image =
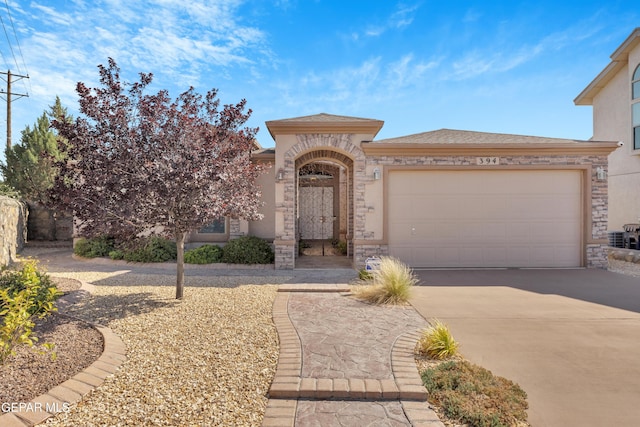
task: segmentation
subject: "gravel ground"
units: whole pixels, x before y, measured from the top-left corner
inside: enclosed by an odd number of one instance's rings
[[[16,349],[16,354],[0,367],[0,402],[26,402],[48,391],[55,386],[65,381],[84,369],[96,360],[102,354],[103,344],[102,335],[90,325],[83,321],[55,313],[37,322],[33,332],[39,339],[38,344],[32,348],[21,346]],[[42,354],[38,348],[40,343],[54,343],[56,357],[53,361],[47,353]]]
[[[611,259],[610,257],[609,262],[609,269],[610,271],[635,277],[640,277],[640,264],[633,263],[619,260]]]
[[[65,381],[84,369],[96,360],[102,354],[103,344],[102,336],[99,332],[86,322],[56,313],[52,313],[49,317],[35,320],[36,325],[33,330],[33,336],[37,337],[38,341],[34,347],[18,346],[15,350],[16,354],[0,367],[0,402],[26,402],[46,392],[55,386]],[[79,289],[82,284],[75,279],[51,277],[60,291],[66,293]],[[43,343],[50,343],[55,345],[55,360],[39,346]]]
[[[266,395],[275,371],[278,355],[277,334],[272,322],[271,313],[277,287],[273,285],[247,285],[242,283],[267,283],[274,278],[210,277],[188,277],[183,301],[175,301],[175,275],[148,276],[121,271],[111,273],[79,272],[55,273],[63,276],[89,281],[97,285],[90,298],[70,308],[69,313],[95,323],[107,325],[119,335],[127,347],[127,359],[120,369],[69,411],[47,420],[46,425],[67,426],[102,426],[106,425],[137,426],[166,426],[189,425],[224,426],[257,426],[261,424],[267,400]]]

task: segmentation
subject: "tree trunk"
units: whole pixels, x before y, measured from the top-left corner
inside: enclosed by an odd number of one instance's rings
[[[176,230],[175,236],[176,240],[177,250],[177,271],[176,294],[176,299],[183,299],[184,279],[184,245],[185,237],[186,233],[182,231]]]

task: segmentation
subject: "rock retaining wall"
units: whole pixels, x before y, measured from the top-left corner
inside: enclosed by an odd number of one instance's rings
[[[27,237],[27,226],[28,210],[26,204],[14,199],[0,195],[0,266],[5,266],[15,261],[17,253],[23,248]]]

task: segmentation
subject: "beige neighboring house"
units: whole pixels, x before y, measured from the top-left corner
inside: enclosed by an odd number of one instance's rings
[[[612,231],[622,230],[623,225],[629,223],[640,223],[640,28],[636,28],[618,48],[611,54],[611,61],[604,69],[578,96],[574,101],[576,105],[593,105],[593,140],[619,141],[624,145],[609,155],[608,187],[609,193],[609,215],[608,228]]]
[[[607,268],[607,181],[608,155],[618,147],[609,137],[600,142],[452,130],[444,129],[396,138],[375,140],[384,123],[379,120],[323,114],[266,122],[276,148],[256,151],[253,160],[272,164],[270,170],[261,177],[265,219],[256,222],[227,219],[191,235],[191,242],[224,241],[242,235],[254,235],[273,241],[276,254],[275,267],[279,269],[296,269],[300,242],[339,240],[347,243],[347,258],[353,267],[362,268],[369,256],[392,255],[414,267],[574,267]]]

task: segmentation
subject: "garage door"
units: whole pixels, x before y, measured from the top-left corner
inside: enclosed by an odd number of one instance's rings
[[[391,255],[400,259],[413,267],[575,267],[581,265],[581,220],[582,216],[581,175],[580,171],[520,171],[477,170],[473,171],[390,171],[388,186],[389,205],[387,213],[389,250]]]

